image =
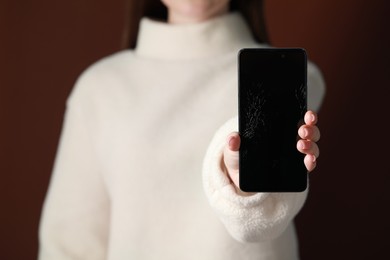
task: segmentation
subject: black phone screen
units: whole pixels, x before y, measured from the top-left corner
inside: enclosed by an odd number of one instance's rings
[[[261,48],[257,49],[242,49],[238,56],[239,82],[239,132],[241,139],[239,155],[239,171],[240,189],[249,192],[299,192],[305,190],[307,185],[307,171],[303,161],[304,155],[297,150],[296,145],[298,138],[297,130],[303,121],[304,114],[307,110],[307,61],[305,49],[297,48]]]

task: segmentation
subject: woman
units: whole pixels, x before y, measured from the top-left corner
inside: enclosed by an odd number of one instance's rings
[[[239,3],[246,8],[249,2],[261,6],[261,1],[231,2],[224,0],[162,0],[167,9],[167,21],[160,21],[159,1],[144,4],[140,1],[131,1],[132,18],[142,17],[138,31],[137,21],[129,24],[130,35],[138,35],[135,48],[114,54],[94,64],[82,74],[68,100],[63,132],[43,213],[40,232],[40,259],[289,259],[298,259],[298,253],[292,220],[304,203],[307,193],[268,194],[264,193],[248,194],[240,191],[238,185],[238,157],[239,139],[236,120],[237,51],[244,47],[266,47],[264,23],[259,27],[248,25],[256,15],[249,16],[252,7],[234,13]],[[305,163],[308,171],[313,170],[319,152],[315,141],[319,140],[319,131],[315,125],[317,118],[315,112],[308,112],[305,117],[306,124],[299,130],[298,150],[306,154]],[[323,93],[323,81],[317,69],[311,64],[308,70],[310,94],[309,109],[318,109]],[[138,9],[143,15],[135,15]],[[153,19],[144,16],[153,15]]]

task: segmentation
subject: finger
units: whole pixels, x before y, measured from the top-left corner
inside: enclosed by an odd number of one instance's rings
[[[319,157],[320,153],[318,145],[314,142],[309,140],[299,140],[297,143],[297,149],[302,153],[309,155],[313,155],[317,158]]]
[[[310,110],[306,112],[304,118],[305,124],[310,125],[315,125],[317,123],[318,119],[318,117],[316,113]]]
[[[314,125],[303,125],[299,128],[298,132],[299,136],[303,139],[311,140],[312,141],[316,142],[320,140],[320,131],[318,127]]]
[[[314,155],[308,154],[307,154],[304,159],[304,163],[308,171],[309,172],[313,171],[315,169],[317,162],[316,157]]]

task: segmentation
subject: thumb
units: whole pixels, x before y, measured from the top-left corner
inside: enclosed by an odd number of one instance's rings
[[[226,144],[224,150],[224,163],[230,178],[237,187],[239,187],[238,175],[239,169],[239,155],[240,141],[240,137],[238,133],[237,132],[233,132],[228,136]]]

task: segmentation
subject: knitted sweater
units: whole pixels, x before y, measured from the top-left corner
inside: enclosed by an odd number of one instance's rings
[[[237,130],[237,51],[244,47],[265,47],[255,43],[242,17],[234,12],[203,23],[187,25],[171,25],[146,18],[142,19],[136,49],[118,52],[93,64],[79,78],[68,100],[63,129],[50,184],[44,205],[40,228],[40,241],[39,260],[84,259],[135,259],[225,260],[234,259],[298,259],[297,242],[292,220],[304,203],[308,192],[277,194],[260,193],[247,197],[239,196],[220,167],[223,147],[230,132]],[[316,110],[321,102],[324,86],[320,73],[311,63],[308,69],[309,95],[309,108]]]

